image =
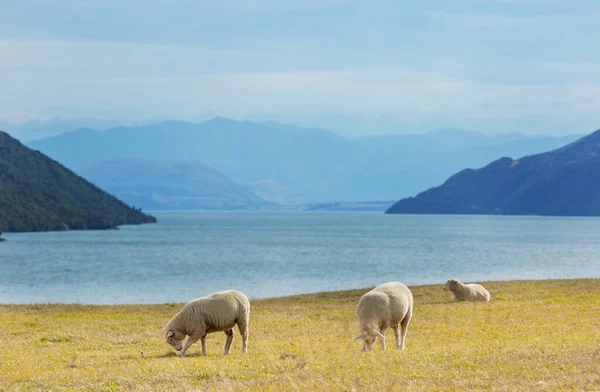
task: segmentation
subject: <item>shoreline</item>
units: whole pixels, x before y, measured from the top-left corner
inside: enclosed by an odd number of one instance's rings
[[[166,302],[144,303],[101,304],[70,302],[42,302],[20,303],[0,302],[0,306],[13,307],[68,306],[91,307],[101,308],[102,307],[142,307],[182,305],[195,298],[190,298],[189,300],[180,302],[174,301]],[[304,293],[280,296],[268,297],[248,297],[250,301],[255,302],[281,301],[284,300],[308,300],[312,299],[317,300],[321,297],[326,297],[345,296],[352,293],[356,293],[360,292],[365,293],[375,286],[368,287]],[[462,283],[479,283],[484,285],[489,284],[495,285],[502,284],[517,284],[531,282],[556,282],[597,281],[600,285],[600,277],[588,277],[584,278],[555,278],[533,279],[481,280],[483,281],[465,281]],[[420,284],[414,285],[406,284],[412,290],[431,289],[439,286],[441,291],[446,281],[438,283]],[[212,293],[206,293],[198,296],[208,295]]]

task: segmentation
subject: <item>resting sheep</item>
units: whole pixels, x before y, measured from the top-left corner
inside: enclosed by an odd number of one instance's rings
[[[407,330],[412,315],[413,305],[413,297],[411,292],[406,285],[399,282],[390,282],[376,287],[361,297],[358,303],[356,312],[361,333],[353,340],[363,339],[362,351],[368,351],[372,350],[377,337],[381,338],[382,349],[386,350],[385,337],[385,332],[389,326],[394,330],[397,349],[404,349]]]
[[[229,354],[234,335],[233,328],[236,324],[242,337],[242,352],[247,353],[248,329],[249,325],[250,305],[247,297],[239,291],[230,290],[217,293],[190,301],[168,322],[165,328],[167,342],[177,350],[181,352],[179,356],[183,357],[188,348],[200,338],[202,345],[202,355],[206,355],[205,338],[208,333],[224,331],[227,336],[224,348],[224,355]],[[186,345],[182,347],[182,341],[189,335]]]
[[[464,284],[456,279],[448,279],[444,288],[444,291],[451,291],[453,294],[453,302],[464,301],[490,301],[490,294],[482,285],[478,284]]]

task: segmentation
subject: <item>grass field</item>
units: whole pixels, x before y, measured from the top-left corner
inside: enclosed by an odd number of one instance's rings
[[[229,357],[222,356],[224,333],[210,334],[207,339],[208,357],[199,356],[200,344],[192,346],[185,358],[176,357],[173,349],[165,343],[163,326],[180,308],[182,304],[113,306],[49,305],[0,305],[0,390],[140,390],[153,391],[174,390],[335,391],[369,390],[388,391],[482,390],[533,391],[600,390],[600,279],[578,280],[487,282],[486,286],[493,296],[490,303],[451,303],[451,294],[443,292],[442,285],[411,287],[416,302],[405,351],[394,350],[392,330],[388,330],[388,350],[383,352],[377,343],[374,352],[360,353],[361,343],[351,340],[359,332],[354,311],[357,301],[366,289],[252,301],[249,353],[242,356],[238,331]]]

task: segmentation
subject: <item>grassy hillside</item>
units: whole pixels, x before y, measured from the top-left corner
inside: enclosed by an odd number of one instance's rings
[[[357,301],[366,289],[252,301],[249,355],[240,354],[240,341],[237,330],[231,356],[221,355],[225,335],[220,332],[207,337],[208,357],[199,356],[200,344],[192,346],[185,358],[176,357],[173,349],[164,342],[163,325],[181,308],[180,304],[137,306],[96,306],[62,305],[0,306],[0,390],[145,390],[283,391],[418,390],[486,390],[515,391],[600,390],[600,279],[582,280],[491,282],[486,284],[493,296],[490,303],[450,303],[450,294],[442,291],[442,285],[411,287],[415,298],[414,316],[407,337],[407,347],[403,352],[392,349],[361,354],[359,342],[352,341],[358,330],[354,312]]]
[[[41,153],[31,150],[4,132],[0,132],[0,231],[13,232],[63,230],[102,229],[112,228],[118,225],[156,222],[154,218],[134,209],[90,183]]]

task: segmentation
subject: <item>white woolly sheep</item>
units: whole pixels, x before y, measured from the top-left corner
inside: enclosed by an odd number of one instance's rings
[[[482,285],[478,284],[464,284],[456,279],[448,279],[444,288],[444,291],[451,291],[453,294],[453,302],[464,301],[490,301],[490,294]]]
[[[229,354],[234,335],[233,328],[236,324],[242,337],[242,352],[246,354],[249,328],[250,304],[248,298],[239,291],[230,290],[217,293],[190,301],[168,322],[165,328],[167,342],[177,350],[181,352],[179,356],[183,357],[188,348],[194,343],[200,339],[202,344],[202,355],[206,355],[205,338],[208,333],[223,331],[227,336],[224,348],[224,356]],[[186,345],[182,347],[182,341],[189,335]]]
[[[394,330],[397,349],[404,349],[407,330],[412,316],[413,304],[413,297],[411,292],[406,285],[399,282],[390,282],[376,287],[361,297],[358,303],[356,312],[361,333],[353,340],[363,339],[362,351],[371,351],[378,336],[381,338],[382,349],[386,350],[385,337],[385,332],[389,326]]]

